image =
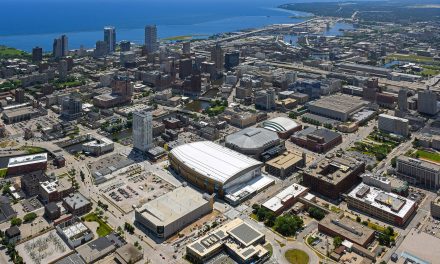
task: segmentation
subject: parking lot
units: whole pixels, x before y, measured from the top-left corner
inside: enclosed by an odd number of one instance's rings
[[[174,189],[172,185],[150,172],[144,172],[140,166],[133,165],[124,173],[119,175],[109,182],[102,184],[100,190],[101,194],[108,200],[115,204],[121,210],[125,213],[128,213],[134,209],[134,206],[138,206],[150,201]]]

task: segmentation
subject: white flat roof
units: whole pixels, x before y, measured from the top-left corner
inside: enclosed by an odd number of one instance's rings
[[[283,132],[288,131],[295,128],[299,126],[295,121],[289,118],[285,117],[277,117],[270,120],[266,121],[263,122],[263,127],[266,129],[277,132]]]
[[[251,169],[261,167],[262,163],[230,149],[209,141],[201,141],[182,145],[175,148],[171,151],[171,155],[196,172],[206,177],[224,184],[226,182],[233,177]]]
[[[349,196],[362,202],[370,204],[370,205],[399,217],[404,218],[411,209],[414,206],[415,202],[406,198],[393,193],[386,192],[378,188],[362,183],[361,183],[353,189],[348,195]],[[379,195],[387,195],[390,197],[389,202],[392,203],[392,200],[395,199],[402,201],[404,203],[401,208],[397,211],[393,211],[391,208],[391,204],[388,206],[384,204],[377,202],[375,198]],[[359,191],[364,187],[369,187],[369,192],[364,195],[366,196],[360,197],[356,196],[357,192]]]
[[[292,198],[296,198],[307,190],[307,188],[301,185],[294,183],[283,190],[270,199],[264,203],[263,204],[264,207],[270,210],[275,212],[276,211],[283,207],[284,202],[291,199]]]
[[[177,220],[210,202],[202,196],[203,195],[188,186],[184,187],[180,187],[157,198],[145,204],[140,208],[138,210],[142,215],[144,217],[157,226],[165,226]]]
[[[26,155],[27,156],[14,157],[9,159],[8,168],[19,166],[27,165],[37,163],[43,162],[47,162],[47,153],[38,153],[40,154]]]

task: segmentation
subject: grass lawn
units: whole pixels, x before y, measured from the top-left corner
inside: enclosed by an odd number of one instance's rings
[[[440,163],[440,154],[433,152],[431,152],[423,150],[417,150],[416,155],[417,156],[422,159],[424,159],[435,162]]]
[[[433,62],[433,58],[430,57],[420,56],[412,54],[392,54],[388,56],[387,55],[387,59],[399,60],[404,61],[412,62],[427,63]]]
[[[271,257],[273,254],[273,248],[271,244],[269,243],[268,243],[262,247],[266,248],[265,249],[269,251]]]
[[[27,146],[23,146],[21,149],[25,151],[26,151],[27,154],[34,154],[46,152],[47,151],[43,148],[39,147]]]
[[[374,230],[384,233],[386,228],[382,226],[376,224],[372,222],[368,222],[368,227]],[[390,236],[395,239],[397,236],[398,234],[395,230],[393,236]]]
[[[7,168],[3,168],[5,169],[0,169],[0,178],[4,178],[6,176],[7,172]]]
[[[17,50],[17,49],[4,46],[0,46],[0,58],[8,59],[13,58],[30,58],[30,54],[20,50]]]
[[[99,226],[96,231],[99,237],[103,237],[107,235],[113,231],[114,230],[97,215],[94,213],[90,213],[84,217],[84,220],[88,222],[96,222],[100,225]]]
[[[296,264],[305,264],[309,263],[309,258],[308,254],[301,250],[295,249],[291,249],[293,250],[287,250],[285,254],[285,257],[289,263]]]
[[[275,239],[275,241],[280,245],[278,246],[283,247],[286,245],[284,243],[280,241]]]

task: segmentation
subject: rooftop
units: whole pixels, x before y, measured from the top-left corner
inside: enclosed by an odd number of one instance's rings
[[[36,163],[45,162],[47,162],[47,153],[38,153],[40,154],[26,155],[28,156],[13,157],[9,159],[8,168],[20,166],[28,165]]]
[[[203,195],[188,186],[177,188],[145,204],[140,208],[137,209],[142,215],[144,217],[157,226],[165,226],[175,221],[201,207],[210,202],[206,199],[205,199]]]
[[[330,142],[340,136],[340,134],[331,130],[325,128],[317,129],[315,127],[311,126],[303,130],[297,132],[292,136],[298,138],[306,139],[311,136],[312,137],[314,137],[323,138],[324,142]]]
[[[279,139],[278,135],[274,132],[261,128],[256,128],[250,127],[239,131],[233,134],[226,136],[226,144],[242,149],[256,149],[264,147],[268,147],[278,143]]]
[[[374,233],[375,231],[357,222],[344,217],[340,218],[334,214],[329,214],[319,222],[319,224],[337,233],[351,241],[360,245],[365,245]]]
[[[303,160],[303,153],[299,151],[287,151],[276,157],[266,162],[267,165],[278,168],[287,168],[298,163],[299,161]]]
[[[358,168],[362,163],[350,157],[345,156],[343,157],[335,157],[328,159],[324,159],[319,162],[314,168],[314,166],[306,170],[306,173],[311,176],[319,178],[334,184],[337,184],[351,174],[354,170]]]
[[[293,120],[289,118],[285,117],[277,117],[270,120],[266,121],[263,122],[263,127],[268,130],[278,132],[282,132],[289,131],[298,127],[300,125]]]
[[[406,198],[393,193],[389,193],[381,190],[378,188],[374,187],[361,183],[352,190],[348,195],[348,196],[361,201],[379,209],[387,212],[399,217],[403,218],[411,209],[414,205],[415,202]]]
[[[78,192],[75,193],[71,194],[63,199],[65,203],[69,205],[71,208],[76,209],[85,206],[91,202],[80,193]]]
[[[302,195],[309,189],[301,185],[294,183],[286,188],[264,203],[261,205],[268,209],[269,209],[274,212],[282,208],[283,207],[285,202],[293,198],[293,199],[298,197]]]
[[[325,108],[332,111],[339,112],[348,113],[350,114],[361,108],[367,104],[367,102],[359,98],[359,97],[342,94],[337,94],[335,95],[331,95],[315,101],[309,103],[308,105],[310,105]]]
[[[202,141],[182,145],[175,147],[170,154],[179,159],[182,163],[191,168],[198,173],[206,177],[224,184],[229,180],[242,173],[262,166],[262,163],[230,149],[209,141]]]

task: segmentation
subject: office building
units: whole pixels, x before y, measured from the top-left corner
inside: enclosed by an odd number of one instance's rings
[[[371,102],[375,102],[377,98],[377,96],[380,91],[378,84],[378,79],[376,78],[368,78],[366,82],[363,89],[363,99]]]
[[[211,52],[211,60],[215,65],[216,70],[222,70],[224,67],[224,57],[223,50],[218,42],[212,49]]]
[[[396,161],[397,176],[407,181],[412,184],[422,186],[426,188],[436,190],[440,188],[440,165],[426,161],[416,159],[405,156],[399,156]]]
[[[129,264],[136,263],[141,260],[142,260],[144,256],[143,251],[139,250],[138,248],[131,244],[127,243],[115,251],[115,260],[120,264]]]
[[[230,135],[226,136],[225,141],[225,146],[242,154],[250,156],[257,159],[260,159],[260,155],[264,152],[272,148],[280,145],[280,140],[278,136],[275,132],[267,130],[263,128],[257,128],[249,127],[251,128],[246,128]]]
[[[159,48],[159,45],[157,37],[157,29],[156,25],[147,25],[145,28],[145,44],[146,50],[148,53],[152,53],[156,52]]]
[[[429,90],[419,91],[418,94],[417,109],[419,113],[420,113],[428,115],[433,115],[437,114],[438,110],[437,99],[437,94],[433,92],[434,91],[427,89]]]
[[[115,51],[116,47],[116,32],[115,28],[111,26],[106,26],[108,27],[104,27],[104,41],[107,45],[107,52],[111,53]]]
[[[318,129],[312,126],[295,133],[291,136],[291,141],[297,145],[308,149],[312,151],[320,153],[324,153],[342,143],[342,135],[329,129],[323,128]]]
[[[61,105],[61,117],[66,120],[73,120],[78,118],[81,117],[82,113],[82,103],[80,99],[72,97],[68,97],[63,99]]]
[[[280,178],[285,178],[290,176],[296,171],[300,168],[304,167],[306,163],[306,154],[302,152],[298,151],[286,151],[280,155],[266,162],[265,167],[265,171],[270,174]]]
[[[395,134],[400,136],[407,137],[409,134],[409,121],[406,119],[393,116],[385,114],[380,114],[378,120],[378,129],[384,132],[389,133]]]
[[[66,197],[74,191],[71,181],[65,178],[63,178],[53,181],[48,181],[40,182],[40,186],[39,195],[41,199],[44,203],[57,202]]]
[[[124,52],[131,51],[131,42],[126,40],[122,41],[120,43],[120,48],[121,52]]]
[[[24,103],[25,99],[25,90],[21,88],[17,88],[16,90],[15,88],[15,102],[20,104]]]
[[[47,219],[52,221],[58,219],[61,215],[61,209],[55,202],[51,202],[47,204],[46,204],[44,208],[44,215],[46,218]]]
[[[152,113],[144,110],[145,111],[139,111],[133,112],[133,147],[138,150],[145,152],[153,146],[153,120]]]
[[[343,94],[336,94],[308,103],[307,107],[311,113],[322,116],[341,121],[345,122],[349,120],[353,115],[359,111],[365,106],[367,105],[367,102],[357,97],[347,95]]]
[[[189,55],[191,52],[191,42],[187,41],[185,42],[183,42],[182,45],[182,53],[185,55]]]
[[[184,186],[175,189],[143,205],[139,208],[135,209],[135,221],[141,224],[154,234],[156,236],[162,238],[167,238],[176,233],[185,227],[213,210],[213,196],[205,195],[199,193],[188,186]]]
[[[233,51],[231,52],[227,52],[225,55],[225,68],[226,70],[230,70],[235,67],[239,65],[240,55],[239,51]]]
[[[261,205],[278,216],[279,215],[289,209],[297,202],[299,198],[305,196],[308,192],[308,188],[295,183],[285,188],[274,196]]]
[[[65,81],[68,75],[68,65],[67,61],[63,59],[58,62],[58,71],[59,79]]]
[[[112,240],[109,235],[108,236],[100,237],[82,246],[77,248],[76,250],[83,260],[87,263],[96,263],[110,255],[110,254],[116,250],[116,244],[117,242]]]
[[[398,109],[403,112],[409,111],[408,110],[408,90],[405,88],[401,88],[398,93]]]
[[[53,46],[53,54],[54,58],[58,59],[59,58],[64,57],[68,55],[68,37],[65,35],[63,35],[58,38],[54,39]]]
[[[370,186],[363,183],[358,184],[352,191],[345,196],[345,200],[350,208],[356,209],[373,216],[383,221],[400,226],[403,226],[412,215],[416,212],[417,204],[413,201],[393,193],[386,192],[375,187]]]
[[[375,231],[357,222],[347,218],[342,216],[342,218],[335,214],[331,213],[321,220],[318,224],[318,230],[321,232],[334,237],[338,236],[344,240],[347,240],[353,243],[355,243],[365,248],[367,248],[370,243],[374,241],[375,235]]]
[[[275,90],[271,88],[270,89],[259,91],[255,93],[255,106],[257,109],[266,110],[271,110],[275,109],[276,106],[275,101]]]
[[[192,74],[192,61],[189,57],[188,59],[183,59],[179,61],[179,77],[180,79],[184,79]]]
[[[297,92],[302,93],[307,95],[310,100],[318,99],[320,98],[321,90],[321,82],[319,81],[307,79],[300,79],[293,83],[293,89]]]
[[[263,245],[265,241],[265,235],[260,232],[239,218],[236,218],[186,246],[186,254],[192,263],[208,263],[210,259],[222,252],[226,252],[230,256],[238,263],[264,263],[270,256],[269,251],[264,248]]]
[[[440,197],[436,197],[433,201],[432,200],[430,206],[431,216],[437,219],[440,219]]]
[[[303,176],[303,184],[308,187],[313,191],[317,192],[331,199],[336,200],[340,198],[340,195],[349,190],[352,186],[361,181],[360,175],[365,171],[365,163],[356,160],[350,157],[345,156],[341,157],[335,157],[321,160],[320,162],[304,171]]]
[[[43,50],[42,48],[37,46],[32,49],[32,62],[38,62],[42,61],[43,57]]]
[[[111,82],[111,86],[112,90],[111,93],[106,93],[98,95],[93,98],[93,104],[98,107],[103,108],[110,108],[119,105],[131,102],[132,97],[134,88],[132,83],[128,75],[116,75]]]
[[[100,58],[105,56],[109,53],[108,50],[108,43],[104,41],[100,40],[96,42],[96,44],[94,52],[94,57],[96,58]]]
[[[63,198],[63,207],[70,213],[77,216],[85,214],[89,212],[92,208],[92,203],[80,193],[76,192],[77,193],[69,194],[67,197]]]

